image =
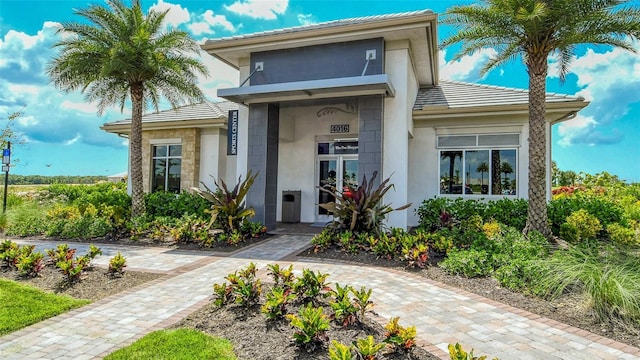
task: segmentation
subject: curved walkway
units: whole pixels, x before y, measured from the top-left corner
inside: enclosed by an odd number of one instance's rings
[[[115,350],[131,343],[149,332],[174,324],[209,301],[213,282],[222,282],[225,275],[247,265],[251,260],[261,268],[276,261],[282,264],[293,263],[297,271],[307,268],[329,273],[330,282],[374,288],[372,297],[379,322],[386,323],[390,317],[399,316],[402,325],[416,325],[418,332],[418,344],[441,359],[448,359],[446,347],[448,343],[460,342],[467,351],[473,348],[475,353],[497,356],[502,360],[518,359],[640,359],[640,349],[630,346],[518,309],[412,274],[396,270],[301,259],[294,255],[308,246],[311,236],[295,235],[280,235],[258,245],[240,250],[225,257],[170,249],[111,246],[100,246],[106,256],[96,259],[98,265],[107,263],[109,256],[120,250],[128,260],[128,268],[165,273],[163,277],[135,288],[39,323],[0,338],[0,359],[92,359],[101,358]],[[32,242],[50,248],[56,243]],[[80,253],[82,245],[77,243]]]

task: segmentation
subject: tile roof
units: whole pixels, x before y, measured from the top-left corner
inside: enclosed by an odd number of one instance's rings
[[[234,40],[245,39],[284,34],[323,29],[349,25],[354,25],[394,19],[399,18],[431,14],[435,13],[431,10],[420,10],[418,11],[404,12],[400,13],[376,15],[335,20],[312,24],[286,28],[265,31],[228,37],[224,37],[216,39],[208,40],[204,43],[206,44]]]
[[[449,81],[441,81],[439,85],[421,88],[418,93],[414,105],[413,110],[422,110],[431,107],[445,107],[449,109],[459,109],[468,107],[491,106],[523,105],[528,104],[528,90],[468,83]],[[578,97],[561,94],[547,93],[546,99],[547,103],[554,103],[584,101],[583,97]]]
[[[142,118],[143,123],[154,123],[168,121],[182,121],[197,120],[214,119],[227,118],[229,110],[238,110],[238,105],[234,103],[226,101],[220,102],[215,102],[205,101],[203,102],[184,106],[172,109],[144,114]],[[131,118],[107,123],[104,125],[109,125],[130,124]]]

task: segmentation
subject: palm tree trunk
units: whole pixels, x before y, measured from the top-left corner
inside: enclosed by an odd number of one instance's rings
[[[132,111],[131,134],[129,140],[131,168],[132,199],[131,218],[142,216],[145,212],[142,166],[142,126],[143,88],[142,84],[133,84],[131,87]]]
[[[552,235],[547,218],[546,195],[546,128],[545,124],[546,110],[546,79],[548,67],[547,60],[548,53],[542,54],[528,54],[527,65],[529,76],[529,143],[528,200],[528,207],[527,222],[523,231],[526,235],[531,231],[537,231],[548,238]]]

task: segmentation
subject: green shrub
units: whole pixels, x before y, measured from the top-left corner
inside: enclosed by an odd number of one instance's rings
[[[555,235],[559,235],[561,226],[566,222],[567,218],[573,213],[582,209],[598,219],[604,230],[609,224],[616,223],[621,223],[623,220],[623,212],[622,208],[613,202],[601,196],[587,195],[582,195],[578,194],[570,197],[565,197],[552,200],[548,205],[548,217],[550,221],[552,230]]]
[[[462,346],[458,343],[454,344],[456,345],[450,344],[448,345],[448,349],[451,360],[486,360],[488,356],[484,355],[478,357],[473,355],[473,349],[468,353],[463,350]],[[492,360],[498,360],[496,357]]]
[[[22,205],[7,211],[7,221],[6,234],[14,236],[28,236],[41,235],[45,233],[47,227],[46,216],[47,208],[40,207],[35,203],[26,202]]]
[[[287,313],[286,306],[288,303],[296,298],[295,294],[291,294],[291,289],[287,289],[276,286],[272,288],[270,292],[266,294],[266,298],[264,303],[261,308],[261,312],[266,316],[267,320],[273,320],[281,318]]]
[[[29,277],[33,277],[37,276],[41,272],[44,267],[43,258],[44,258],[44,254],[40,252],[32,252],[29,254],[22,254],[18,259],[16,266],[19,272],[19,276]]]
[[[329,360],[353,360],[352,347],[348,345],[343,344],[333,339],[329,348]]]
[[[445,228],[446,229],[441,229],[435,233],[431,234],[428,238],[428,243],[431,248],[436,251],[440,253],[447,253],[454,248],[454,243],[452,239],[450,230]]]
[[[293,287],[294,291],[299,298],[306,301],[309,300],[313,302],[320,296],[326,297],[329,296],[332,290],[329,286],[329,284],[326,280],[329,274],[319,272],[314,272],[308,269],[303,269],[302,276],[298,277]]]
[[[194,214],[185,214],[176,220],[173,226],[168,230],[174,242],[179,243],[206,242],[209,236],[209,228],[206,222]]]
[[[373,336],[369,335],[364,339],[359,339],[354,342],[354,347],[359,356],[360,359],[367,360],[376,360],[376,354],[385,347],[385,343],[376,343]]]
[[[293,267],[292,263],[288,268],[281,268],[279,264],[269,264],[267,266],[269,270],[269,274],[272,278],[276,287],[281,287],[286,290],[292,288],[295,281],[295,276],[293,272]]]
[[[20,255],[20,246],[16,243],[9,240],[4,240],[0,245],[0,261],[2,261],[2,267],[6,267],[10,269],[16,268],[16,264]]]
[[[366,312],[370,310],[374,305],[372,301],[370,301],[370,297],[373,289],[368,289],[363,286],[359,289],[361,290],[351,289],[351,291],[354,296],[353,300],[355,306],[358,310],[358,315],[360,322],[363,322]]]
[[[609,236],[612,241],[616,244],[620,246],[636,246],[640,245],[640,227],[636,221],[632,220],[631,219],[629,228],[619,224],[610,224],[606,229]]]
[[[542,271],[539,292],[554,299],[567,291],[578,291],[588,298],[598,318],[602,321],[609,321],[613,319],[622,319],[636,324],[640,324],[640,264],[636,254],[632,254],[620,249],[610,246],[605,247],[580,245],[572,246],[567,250],[557,251],[551,258],[535,263]]]
[[[549,253],[549,243],[546,238],[539,233],[533,232],[526,237],[519,231],[514,228],[506,228],[503,232],[497,239],[497,250],[494,250],[493,259],[494,271],[492,275],[500,284],[500,285],[513,290],[522,290],[533,292],[532,288],[536,285],[540,278],[540,272],[530,265],[534,262],[547,257]]]
[[[335,243],[335,238],[333,232],[326,228],[324,228],[321,232],[313,237],[311,241],[312,245],[314,245],[314,251],[317,252],[323,251],[325,250]]]
[[[490,275],[493,269],[493,263],[490,254],[483,250],[467,249],[469,250],[461,250],[455,248],[449,252],[448,255],[439,265],[442,269],[451,274],[459,275],[463,275],[470,278]]]
[[[401,248],[401,240],[395,236],[388,234],[382,231],[378,236],[370,235],[368,239],[368,245],[375,255],[385,258],[389,259],[393,259],[393,258]]]
[[[292,314],[285,315],[293,327],[297,328],[297,331],[293,334],[297,345],[309,351],[313,351],[316,347],[327,339],[325,334],[330,327],[329,319],[323,312],[323,307],[313,308],[310,302],[306,307],[300,307],[299,316]]]
[[[512,199],[504,198],[499,200],[492,200],[488,202],[487,207],[484,213],[483,218],[486,220],[492,219],[502,224],[513,227],[519,230],[525,229],[528,207],[528,201],[525,199]]]
[[[202,220],[208,217],[204,210],[209,209],[209,204],[206,199],[198,195],[184,191],[179,194],[163,191],[159,191],[151,193],[145,194],[145,204],[147,216],[152,218],[161,217],[172,217],[179,218],[185,215],[194,215]]]
[[[580,209],[568,216],[565,223],[564,222],[560,228],[560,236],[567,241],[575,244],[586,240],[595,239],[596,235],[602,230],[602,226],[599,220],[584,209]]]
[[[126,266],[126,258],[118,251],[116,255],[112,257],[109,261],[108,272],[109,275],[114,276],[118,276],[123,274],[124,273],[124,269]]]
[[[257,269],[255,263],[250,263],[247,267],[229,274],[224,278],[229,282],[229,286],[225,283],[219,284],[214,284],[214,304],[217,306],[223,306],[232,301],[246,308],[253,306],[258,302],[262,289],[261,280],[256,278]]]
[[[385,325],[386,335],[384,342],[390,345],[394,350],[404,352],[410,352],[415,346],[416,326],[404,327],[398,324],[399,317],[394,317]]]
[[[416,210],[419,220],[420,227],[430,232],[439,229],[441,226],[441,215],[447,208],[450,201],[448,198],[440,197],[433,197],[435,198],[424,200],[423,202]]]

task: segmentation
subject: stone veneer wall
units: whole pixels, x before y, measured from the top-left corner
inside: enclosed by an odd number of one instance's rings
[[[181,191],[186,190],[190,191],[191,187],[199,186],[200,143],[200,129],[196,128],[190,128],[188,129],[175,129],[161,130],[143,131],[142,140],[142,145],[143,179],[144,191],[148,193],[151,185],[151,176],[153,169],[151,169],[151,157],[152,141],[156,141],[164,139],[181,139],[182,150],[181,173]]]

